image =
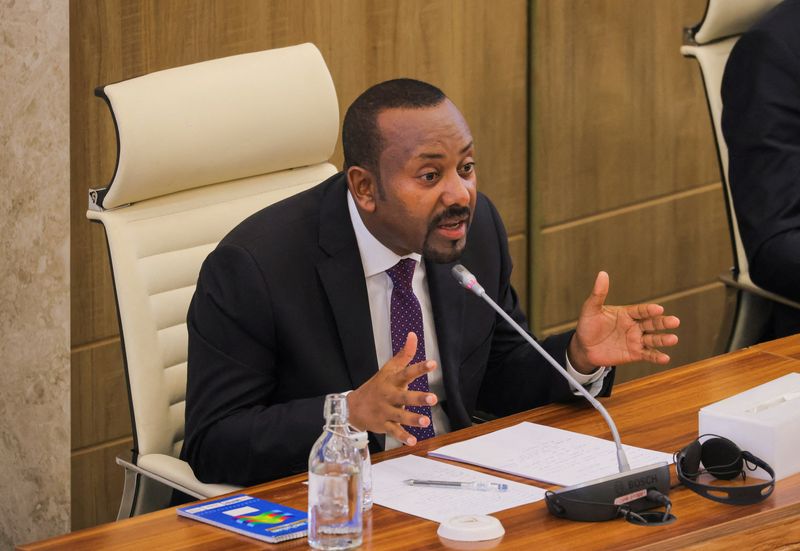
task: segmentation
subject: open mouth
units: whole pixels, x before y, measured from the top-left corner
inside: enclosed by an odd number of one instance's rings
[[[458,220],[450,222],[444,223],[439,224],[438,227],[446,229],[456,229],[465,223],[465,220]]]
[[[465,234],[467,223],[467,218],[460,218],[462,219],[448,220],[443,221],[436,226],[439,233],[448,239],[460,239]]]

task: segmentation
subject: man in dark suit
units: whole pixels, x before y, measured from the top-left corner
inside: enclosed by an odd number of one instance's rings
[[[574,396],[569,386],[514,330],[477,297],[464,291],[449,273],[457,259],[475,273],[489,296],[522,325],[526,323],[509,280],[512,269],[504,226],[491,202],[477,191],[473,141],[467,124],[456,107],[435,86],[401,78],[371,87],[348,108],[343,127],[345,170],[316,187],[256,213],[228,234],[204,263],[188,315],[189,357],[184,456],[200,480],[246,485],[305,470],[311,446],[321,431],[324,395],[347,390],[351,424],[370,433],[372,449],[415,444],[420,439],[468,426],[476,409],[504,415]],[[658,305],[604,306],[609,278],[602,271],[581,313],[577,331],[551,337],[542,344],[594,394],[609,394],[613,376],[610,366],[641,359],[665,364],[669,358],[657,348],[676,344],[677,336],[659,332],[679,324]]]
[[[722,128],[729,151],[729,179],[735,210],[752,280],[763,288],[800,303],[800,0],[784,0],[741,37],[731,52],[722,81]],[[776,338],[800,332],[800,310],[775,303],[771,322],[764,339]]]

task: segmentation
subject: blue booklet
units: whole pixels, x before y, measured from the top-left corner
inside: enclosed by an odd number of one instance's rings
[[[267,542],[274,543],[306,536],[308,528],[307,512],[242,494],[217,499],[197,505],[191,505],[178,508],[178,515],[193,519]]]

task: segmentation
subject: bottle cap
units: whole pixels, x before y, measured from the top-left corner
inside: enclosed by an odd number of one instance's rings
[[[361,431],[351,425],[348,425],[349,436],[353,444],[357,449],[361,449],[365,448],[368,444],[368,433],[365,431]]]
[[[504,535],[505,531],[501,523],[497,518],[487,515],[460,515],[451,518],[441,523],[437,531],[438,536],[446,539],[458,541],[483,541],[498,538]]]

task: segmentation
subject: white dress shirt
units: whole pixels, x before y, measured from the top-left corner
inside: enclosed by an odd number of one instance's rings
[[[384,366],[393,356],[391,337],[391,295],[393,284],[386,270],[394,266],[403,258],[412,258],[417,262],[412,281],[412,289],[420,304],[422,314],[426,360],[436,361],[438,367],[428,375],[429,388],[437,397],[437,404],[432,407],[432,420],[436,434],[443,434],[450,431],[450,421],[440,404],[446,400],[446,396],[441,369],[438,341],[433,320],[433,315],[425,267],[420,254],[414,253],[401,257],[382,244],[366,227],[349,192],[347,197],[350,216],[356,237],[365,277],[378,366]],[[602,387],[602,381],[609,368],[601,368],[588,375],[577,372],[570,364],[567,357],[566,369],[582,386],[590,385],[588,391],[594,395],[598,394]],[[385,449],[392,449],[402,444],[387,434]]]

